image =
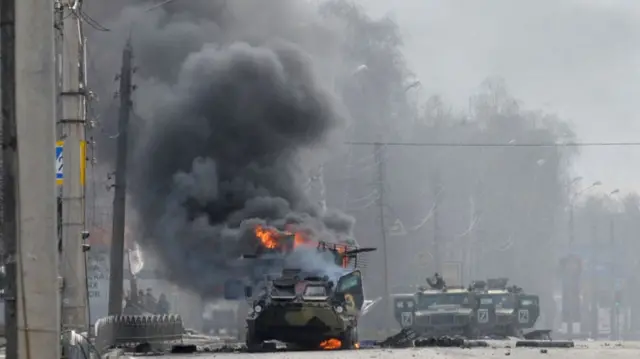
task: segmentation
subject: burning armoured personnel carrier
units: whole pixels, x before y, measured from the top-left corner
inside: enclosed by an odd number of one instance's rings
[[[436,275],[436,281],[429,281],[431,288],[422,288],[418,293],[394,295],[394,311],[395,317],[403,329],[410,329],[421,337],[435,337],[447,335],[453,336],[476,337],[477,333],[475,323],[475,292],[463,287],[447,287],[443,280]]]
[[[288,246],[289,253],[283,259],[284,264],[280,274],[276,276],[268,276],[253,286],[245,286],[245,295],[250,303],[250,308],[246,321],[246,344],[250,351],[261,350],[265,341],[278,341],[302,349],[353,349],[358,343],[358,320],[373,306],[374,302],[365,300],[361,270],[359,269],[358,254],[365,252],[374,251],[376,248],[358,248],[347,245],[305,241],[293,235],[286,234],[281,245]],[[286,260],[288,256],[293,256],[300,245],[304,250],[313,252],[313,258],[327,264],[327,268],[310,269],[305,266],[293,266]],[[269,250],[254,256],[256,260],[261,261]],[[279,245],[268,245],[266,249],[277,250]]]
[[[285,269],[280,277],[272,280],[267,285],[252,303],[252,308],[247,319],[247,329],[246,340],[247,346],[251,351],[259,349],[264,341],[275,340],[306,349],[353,349],[358,343],[358,320],[364,307],[364,298],[361,274],[358,270],[347,272],[335,283],[326,276],[320,277],[312,273],[305,273],[297,269]]]

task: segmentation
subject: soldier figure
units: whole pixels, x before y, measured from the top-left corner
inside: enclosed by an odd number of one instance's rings
[[[436,271],[433,278],[426,278],[427,282],[432,289],[443,290],[446,286],[446,284],[443,278]]]
[[[157,305],[156,311],[156,314],[169,314],[170,309],[170,305],[164,293],[162,293],[159,298]]]
[[[144,300],[144,307],[147,312],[149,312],[154,313],[156,310],[157,302],[155,298],[152,293],[152,289],[147,287],[147,291]]]

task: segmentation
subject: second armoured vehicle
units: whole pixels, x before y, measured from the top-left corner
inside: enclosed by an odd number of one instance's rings
[[[485,281],[477,281],[472,284],[470,289],[474,291],[478,300],[478,306],[476,315],[478,330],[481,335],[490,336],[509,337],[507,336],[520,337],[524,336],[523,330],[533,328],[540,314],[539,308],[539,296],[526,294],[522,289],[516,286],[507,286],[508,278],[496,278]]]
[[[422,337],[433,337],[446,335],[457,336],[463,336],[471,338],[476,336],[475,315],[476,298],[474,292],[462,287],[447,287],[444,282],[434,285],[430,282],[432,289],[423,288],[415,294],[402,294],[394,296],[394,311],[396,319],[400,324],[402,328],[409,328]]]
[[[507,286],[508,278],[489,279],[485,281],[475,281],[466,289],[459,287],[448,287],[436,273],[435,280],[428,280],[431,289],[422,288],[416,293],[394,295],[394,312],[396,320],[404,330],[411,330],[421,337],[435,337],[444,335],[463,336],[470,339],[487,336],[504,337],[548,338],[550,330],[529,331],[525,335],[524,330],[533,328],[540,314],[539,298],[535,295],[526,294],[522,289],[516,286]]]

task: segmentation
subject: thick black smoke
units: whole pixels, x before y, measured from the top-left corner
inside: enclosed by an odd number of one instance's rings
[[[254,252],[259,244],[252,232],[256,224],[264,223],[281,228],[290,223],[312,231],[318,240],[342,241],[350,237],[353,219],[334,210],[323,214],[306,193],[306,188],[311,170],[319,163],[318,154],[345,120],[335,100],[316,78],[311,57],[294,43],[274,37],[248,42],[222,41],[219,26],[211,35],[211,42],[191,51],[183,58],[172,51],[177,44],[168,42],[166,47],[142,45],[141,49],[152,49],[156,68],[166,68],[165,79],[155,77],[156,89],[147,83],[138,90],[140,99],[144,99],[142,106],[149,115],[144,127],[136,130],[129,178],[132,203],[142,222],[141,245],[158,256],[172,281],[206,296],[216,296],[215,290],[227,279],[239,276],[238,259],[242,254]],[[138,63],[150,54],[137,52]],[[203,21],[193,18],[194,27]]]

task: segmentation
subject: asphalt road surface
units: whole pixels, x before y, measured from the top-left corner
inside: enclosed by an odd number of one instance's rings
[[[445,359],[462,359],[508,357],[523,359],[535,358],[556,359],[636,359],[640,358],[640,342],[609,343],[605,342],[576,342],[576,347],[571,349],[564,349],[548,348],[544,354],[541,348],[515,348],[515,342],[491,342],[492,347],[467,349],[451,348],[422,348],[400,349],[367,349],[347,351],[288,352],[252,354],[245,353],[231,354],[212,354],[163,356],[162,358],[181,359],[191,358],[206,359],[243,359],[247,358],[270,359],[352,359],[360,358],[367,359],[385,359],[389,358],[408,359],[428,359],[432,358]]]

